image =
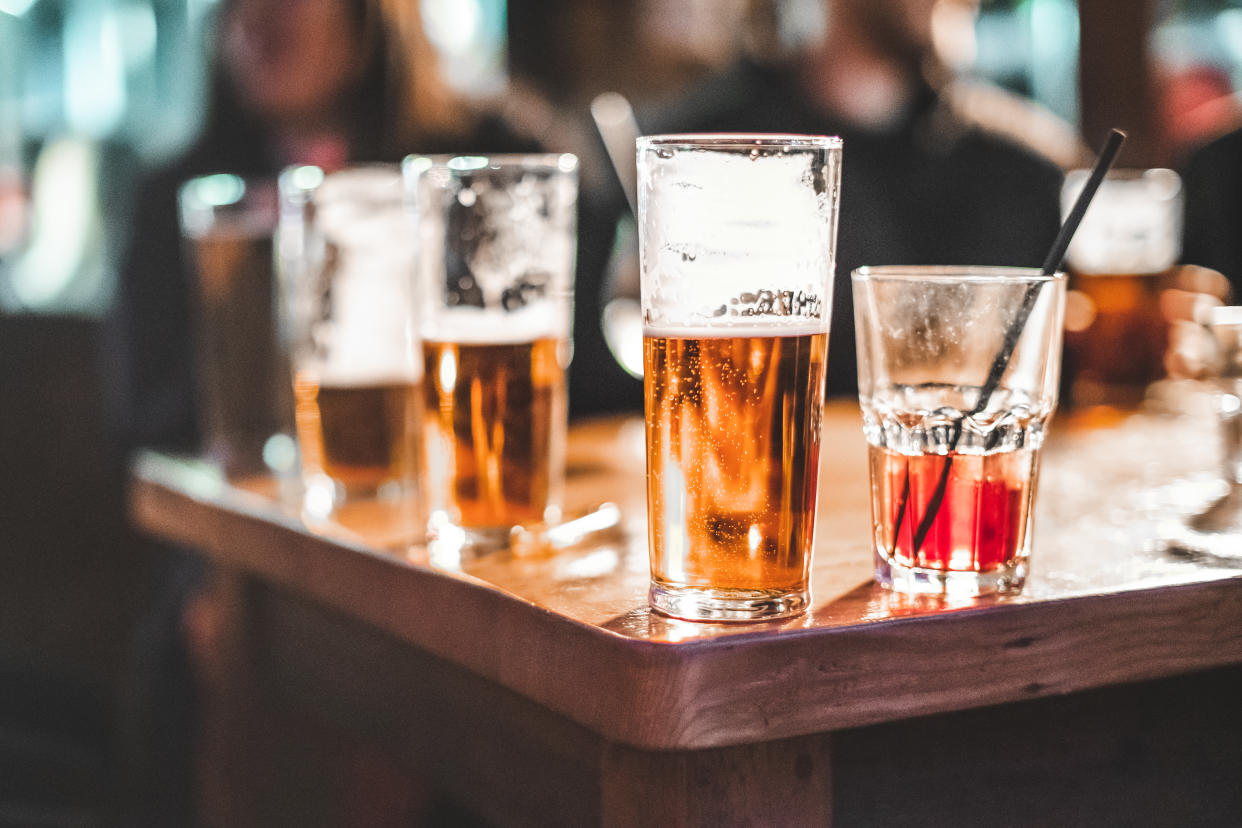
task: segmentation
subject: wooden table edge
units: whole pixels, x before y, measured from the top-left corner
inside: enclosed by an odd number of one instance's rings
[[[131,476],[130,509],[136,525],[160,537],[197,547],[223,565],[238,568],[363,621],[387,634],[521,694],[615,742],[646,750],[691,750],[770,740],[1065,693],[1242,662],[1242,578],[1236,577],[1079,598],[981,608],[817,630],[743,633],[693,642],[659,642],[634,639],[569,618],[475,579],[419,566],[391,554],[311,534],[294,519],[281,520],[257,495],[252,505],[234,491],[196,494],[173,485],[160,466],[174,461],[150,453],[138,457]],[[426,595],[430,603],[455,606],[453,612],[426,613],[399,601],[401,593]],[[1119,646],[1100,654],[1097,641],[1112,629]],[[394,576],[414,580],[409,590],[385,588]],[[1074,653],[1086,641],[1094,642],[1087,660]],[[510,632],[503,643],[494,634],[498,628]]]

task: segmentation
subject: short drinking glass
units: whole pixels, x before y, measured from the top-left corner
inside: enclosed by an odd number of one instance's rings
[[[1034,269],[973,267],[880,267],[858,269],[853,276],[860,398],[869,453],[872,519],[877,581],[898,590],[964,596],[1021,589],[1027,575],[1032,540],[1031,513],[1045,428],[1056,406],[1066,279],[1063,274],[1045,275]]]
[[[834,268],[842,141],[833,137],[759,135],[647,136],[638,140],[640,264],[643,331],[651,607],[665,614],[689,620],[744,620],[785,617],[803,612],[810,602],[810,566],[815,534],[821,425]]]

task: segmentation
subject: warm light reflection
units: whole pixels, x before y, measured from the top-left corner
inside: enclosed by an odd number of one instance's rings
[[[455,351],[451,348],[445,348],[441,356],[438,367],[438,379],[441,393],[448,394],[455,390],[457,378],[457,364]]]
[[[1066,295],[1064,322],[1064,327],[1067,332],[1074,333],[1079,333],[1087,330],[1094,323],[1097,313],[1096,303],[1091,297],[1082,291],[1070,290]]]
[[[676,642],[701,637],[703,632],[703,624],[671,618],[661,617],[661,632],[664,639],[671,642]]]
[[[462,554],[468,540],[464,530],[454,524],[449,516],[442,511],[436,511],[431,517],[428,528],[430,539],[428,545],[429,562],[434,567],[457,572],[462,571]]]
[[[305,491],[303,501],[304,518],[310,521],[320,521],[328,519],[332,514],[337,501],[336,486],[333,480],[326,475],[320,474],[305,481]]]
[[[596,578],[609,574],[615,570],[619,562],[619,557],[616,548],[609,546],[597,549],[585,555],[571,559],[562,565],[557,574],[559,580],[570,580]]]

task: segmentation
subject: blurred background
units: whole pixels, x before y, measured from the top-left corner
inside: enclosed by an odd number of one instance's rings
[[[115,278],[116,250],[129,214],[130,185],[138,170],[169,160],[187,147],[202,124],[208,93],[208,53],[218,0],[0,0],[0,305],[6,313],[101,315],[107,311]],[[1176,166],[1189,148],[1229,123],[1240,103],[1231,97],[1242,81],[1242,4],[1232,0],[983,0],[974,26],[975,44],[959,57],[973,74],[1029,97],[1076,127],[1090,143],[1116,123],[1131,131],[1126,164]],[[525,85],[567,114],[584,114],[591,97],[607,89],[622,92],[639,107],[646,101],[670,97],[749,47],[743,34],[760,7],[774,9],[772,49],[809,39],[826,21],[820,0],[654,0],[575,3],[568,0],[423,0],[423,26],[450,86],[469,96],[496,95],[515,83]]]
[[[0,0],[0,734],[0,802],[65,802],[65,825],[108,797],[117,778],[117,715],[130,688],[134,628],[150,605],[158,555],[128,535],[124,518],[124,442],[115,438],[118,388],[106,359],[120,266],[141,176],[176,159],[192,145],[204,124],[210,95],[212,46],[222,4],[216,0]],[[581,155],[584,192],[615,190],[616,180],[588,116],[590,101],[604,90],[622,92],[640,110],[672,99],[743,53],[775,53],[816,39],[828,20],[820,0],[410,0],[447,86],[464,100],[487,101],[544,147]],[[1034,101],[1091,148],[1115,125],[1130,131],[1124,165],[1180,167],[1194,148],[1238,123],[1242,100],[1242,0],[982,0],[969,26],[974,36],[948,41],[941,50],[954,72],[1002,87]],[[579,292],[593,303],[581,314],[597,319],[600,288],[580,283]],[[0,824],[40,824],[28,812],[0,810]]]

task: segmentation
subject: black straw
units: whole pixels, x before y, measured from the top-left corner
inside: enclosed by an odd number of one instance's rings
[[[1099,157],[1084,187],[1063,224],[1042,266],[1042,272],[1046,275],[1051,275],[1059,270],[1071,240],[1097,190],[1114,160],[1126,136],[1122,130],[1112,129],[1106,144]]]
[[[1084,187],[1062,225],[1041,269],[1042,275],[1051,276],[1059,270],[1071,240],[1097,190],[1116,157],[1126,135],[1121,130],[1113,129]],[[1036,282],[1028,285],[1021,304],[1007,330],[1000,350],[992,363],[976,404],[969,416],[981,413],[986,407],[1008,365],[1044,282]],[[955,425],[937,484],[913,538],[911,554],[918,554],[935,520],[944,498],[951,466],[952,456],[962,435],[962,424],[959,420]],[[893,537],[895,547],[909,492],[908,467],[907,477]]]

